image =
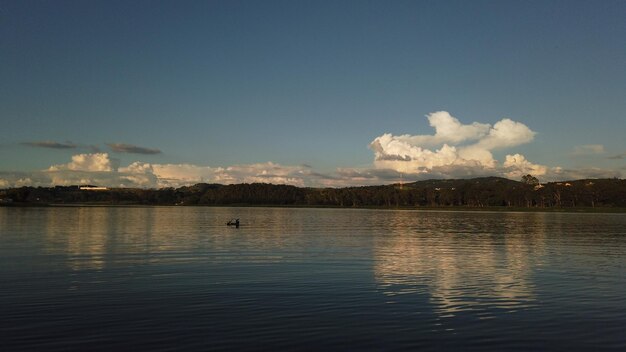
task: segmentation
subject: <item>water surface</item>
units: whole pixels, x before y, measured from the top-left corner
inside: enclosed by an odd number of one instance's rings
[[[165,207],[61,207],[57,208],[0,208],[0,300],[3,316],[0,322],[0,349],[9,351],[32,350],[112,350],[116,348],[159,351],[176,350],[323,350],[622,350],[626,349],[626,214],[514,213],[324,209]],[[229,218],[241,218],[240,229],[224,226]]]

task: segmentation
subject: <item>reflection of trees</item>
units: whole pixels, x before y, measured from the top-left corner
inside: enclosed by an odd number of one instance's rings
[[[443,213],[422,213],[418,221],[421,227],[412,229],[410,222],[404,226],[393,227],[390,235],[381,239],[377,238],[374,250],[376,280],[387,295],[414,293],[427,293],[439,313],[446,314],[485,307],[494,307],[511,310],[525,306],[533,299],[532,267],[536,265],[544,250],[544,236],[541,224],[544,214],[499,214]]]
[[[106,248],[107,234],[107,229],[104,225],[109,222],[110,213],[106,209],[90,208],[50,208],[44,213],[46,221],[44,227],[46,238],[46,247],[48,252],[56,252],[61,251],[68,256],[68,265],[75,269],[102,269],[104,265],[104,256]]]
[[[148,253],[155,249],[150,247],[150,241],[155,222],[154,209],[148,208],[118,208],[96,207],[69,207],[65,208],[47,208],[45,214],[46,223],[43,227],[46,235],[46,251],[57,254],[61,253],[67,255],[67,264],[75,270],[86,269],[102,269],[113,255],[119,261],[122,254],[129,260],[135,260],[139,259],[135,254]]]
[[[99,269],[113,265],[172,264],[194,261],[255,261],[274,262],[305,258],[307,252],[329,253],[350,245],[355,238],[337,235],[337,229],[359,227],[358,218],[352,215],[363,211],[355,210],[344,211],[338,217],[332,209],[245,208],[168,207],[53,207],[43,210],[42,215],[45,220],[40,229],[45,233],[44,249],[47,253],[67,255],[67,264],[76,270],[87,269]],[[230,218],[241,218],[242,226],[237,230],[224,225]],[[332,214],[339,222],[319,221],[325,214]]]

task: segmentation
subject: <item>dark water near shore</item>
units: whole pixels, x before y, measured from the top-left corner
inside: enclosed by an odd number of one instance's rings
[[[117,208],[74,207],[70,208],[0,208],[0,351],[37,350],[41,351],[182,350],[626,350],[626,214],[515,213],[308,209],[171,207]],[[240,229],[225,227],[226,220],[241,217]]]

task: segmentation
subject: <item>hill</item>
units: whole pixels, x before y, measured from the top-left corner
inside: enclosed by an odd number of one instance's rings
[[[338,188],[303,188],[292,186],[255,183],[228,185],[202,183],[191,186],[177,188],[149,189],[115,188],[107,189],[72,186],[40,187],[24,187],[0,190],[0,205],[8,205],[87,204],[124,205],[132,204],[151,205],[261,205],[306,206],[367,207],[535,207],[547,208],[560,207],[626,207],[626,180],[616,179],[591,179],[541,184],[520,182],[498,177],[484,177],[469,179],[428,180],[402,184]]]

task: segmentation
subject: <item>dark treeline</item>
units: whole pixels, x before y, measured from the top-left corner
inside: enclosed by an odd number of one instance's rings
[[[383,207],[451,207],[455,206],[480,207],[626,207],[626,180],[616,179],[599,179],[549,183],[539,185],[535,178],[528,176],[520,182],[502,178],[492,177],[458,180],[432,180],[403,184],[340,188],[303,188],[292,186],[254,183],[250,184],[223,185],[202,183],[187,187],[154,189],[114,188],[103,190],[81,190],[78,186],[36,187],[24,187],[0,190],[0,202],[4,205],[66,204],[169,205],[271,205],[294,206]]]

